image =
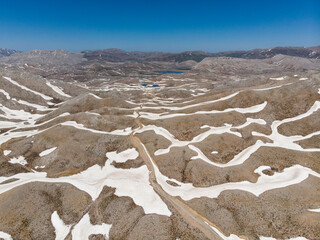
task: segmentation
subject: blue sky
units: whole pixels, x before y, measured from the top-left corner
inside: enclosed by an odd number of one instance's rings
[[[193,1],[189,0],[147,0],[136,1],[106,0],[77,1],[71,0],[63,0],[49,1],[39,0],[19,1],[1,1],[0,28],[0,48],[10,48],[24,51],[34,49],[55,49],[59,48],[74,51],[89,49],[120,48],[127,50],[158,51],[166,51],[175,52],[187,50],[202,50],[212,52],[230,50],[243,50],[257,48],[266,48],[278,46],[309,46],[320,45],[320,1],[316,0],[270,0],[266,1],[258,0],[254,1],[242,0],[222,0],[218,1],[200,0]]]

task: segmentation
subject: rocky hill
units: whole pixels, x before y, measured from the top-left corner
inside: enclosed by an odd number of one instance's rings
[[[320,70],[320,59],[308,58],[299,57],[280,54],[276,55],[268,60],[267,58],[266,62],[271,63],[280,67],[285,70],[301,71],[306,70]]]
[[[246,51],[234,51],[222,52],[216,53],[211,56],[216,57],[232,57],[236,58],[255,59],[262,59],[271,58],[275,56],[280,54],[283,55],[300,57],[309,58],[320,58],[320,47],[318,46],[316,47],[278,47],[267,49],[257,49]]]
[[[85,61],[87,61],[86,60],[81,53],[76,53],[70,52],[63,50],[31,50],[33,51],[15,53],[9,56],[0,58],[0,63],[15,64],[20,64],[51,65],[73,65],[81,63]]]
[[[15,50],[10,49],[0,48],[0,57],[10,56],[11,55],[15,53],[20,52]]]
[[[229,57],[210,57],[206,58],[199,63],[194,66],[193,69],[198,70],[217,73],[227,74],[266,73],[276,72],[283,71],[295,71],[316,70],[320,70],[320,59],[304,58],[300,57],[296,57],[285,55],[280,54],[271,58],[265,59],[249,59]]]
[[[259,59],[245,59],[241,58],[221,57],[208,57],[203,60],[192,68],[195,70],[206,71],[213,73],[222,74],[230,74],[261,73],[265,73],[279,70],[275,68],[270,64]]]

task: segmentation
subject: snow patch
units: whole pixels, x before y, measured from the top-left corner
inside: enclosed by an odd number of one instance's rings
[[[257,119],[247,118],[247,120],[244,124],[237,126],[233,126],[229,124],[225,124],[225,126],[217,127],[211,127],[206,125],[202,126],[201,125],[201,129],[208,128],[207,132],[202,133],[195,137],[190,141],[181,141],[177,139],[167,130],[161,127],[158,127],[154,125],[150,125],[144,126],[141,128],[135,131],[135,133],[140,133],[145,131],[152,130],[157,134],[162,136],[171,141],[171,145],[168,148],[164,149],[159,149],[153,154],[158,155],[169,153],[171,148],[176,147],[181,147],[186,146],[190,144],[200,142],[207,138],[209,136],[215,134],[220,134],[227,133],[235,135],[239,137],[242,137],[241,133],[235,131],[231,131],[231,129],[240,129],[245,127],[253,123],[262,124],[260,125],[264,125],[267,123],[262,119]],[[212,163],[209,159],[208,162]]]
[[[4,156],[10,155],[9,154],[13,151],[10,150],[4,150],[3,152]]]
[[[41,157],[42,157],[49,154],[55,150],[57,149],[57,147],[53,147],[51,148],[43,151],[38,155]]]
[[[107,240],[109,236],[109,232],[112,225],[103,223],[104,224],[98,225],[93,225],[91,224],[89,214],[87,214],[89,213],[85,214],[79,222],[80,223],[76,224],[72,231],[72,239],[83,240],[88,240],[90,235],[93,234],[102,234]]]
[[[260,175],[264,175],[263,171],[265,170],[269,170],[272,168],[269,166],[261,166],[254,170],[254,173],[256,173]]]
[[[276,238],[270,237],[265,237],[261,236],[260,235],[259,240],[278,240]],[[294,237],[296,238],[284,239],[285,240],[309,240],[307,238],[303,237]]]
[[[11,98],[9,94],[9,92],[8,94],[5,90],[1,89],[0,88],[0,93],[4,94],[7,99],[8,100],[12,99]]]
[[[0,231],[0,238],[3,238],[5,240],[13,240],[13,239],[10,234]]]
[[[244,240],[244,238],[240,238],[240,237],[234,234],[232,234],[228,236],[226,236],[216,228],[211,225],[210,225],[206,222],[211,228],[212,229],[224,240]]]
[[[81,130],[90,131],[94,133],[102,134],[113,135],[130,135],[132,127],[120,130],[115,130],[111,132],[102,131],[93,129],[87,128],[82,124],[78,124],[77,122],[73,121],[67,121],[62,123],[61,124],[61,125],[66,126],[71,126]]]
[[[51,111],[55,109],[51,108],[49,109],[48,107],[36,104],[30,103],[26,101],[22,100],[20,100],[12,99],[14,100],[20,104],[32,107],[38,109],[36,110],[44,111],[51,110]]]
[[[241,152],[234,156],[232,160],[228,161],[230,162],[224,164],[218,163],[213,162],[206,157],[200,149],[192,145],[187,146],[192,150],[196,152],[198,154],[195,156],[191,157],[192,160],[196,159],[200,159],[204,161],[209,164],[214,166],[223,168],[224,167],[228,167],[242,164],[255,152],[262,146],[265,144],[260,140],[258,140],[255,144],[245,149]]]
[[[119,163],[122,163],[127,161],[128,160],[132,160],[136,159],[139,155],[135,148],[131,148],[119,153],[115,152],[117,151],[111,152],[106,153],[106,155],[111,161],[115,161]]]
[[[102,99],[102,98],[92,93],[90,93],[88,94],[96,98],[97,99]]]
[[[2,77],[11,83],[17,86],[22,89],[33,93],[34,94],[41,96],[43,99],[47,100],[51,100],[54,98],[45,95],[41,93],[28,88],[29,87],[26,87],[22,85],[8,77]]]
[[[234,111],[236,112],[243,113],[256,113],[261,111],[266,107],[267,103],[265,100],[265,102],[260,104],[245,108],[230,108],[223,110],[200,111],[199,111],[191,113],[177,113],[171,114],[157,113],[143,112],[139,112],[140,114],[140,118],[143,118],[151,120],[155,120],[166,119],[183,116],[189,116],[201,114],[209,114],[226,113]],[[127,115],[130,117],[137,117],[134,115]]]
[[[166,106],[148,107],[144,107],[144,109],[165,109],[174,111],[178,111],[187,109],[196,107],[201,106],[212,104],[218,102],[227,100],[234,97],[240,93],[241,92],[236,92],[229,95],[218,99],[205,102],[194,104],[178,107],[174,106],[170,107],[171,106]],[[135,103],[127,101],[127,102],[131,104],[135,104]],[[141,109],[138,107],[134,109]],[[184,104],[186,103],[181,103]]]
[[[274,80],[279,81],[285,80],[287,77],[288,76],[284,76],[282,77],[274,78],[270,78],[270,80]]]
[[[51,216],[51,222],[53,226],[55,229],[55,233],[56,235],[55,240],[64,240],[65,238],[68,234],[71,228],[71,225],[65,225],[65,224],[61,218],[59,216],[56,210]]]
[[[54,91],[58,93],[59,95],[64,96],[70,98],[71,96],[63,92],[61,88],[58,87],[53,85],[49,82],[47,80],[46,85],[48,86]]]
[[[250,181],[235,182],[231,182],[213,186],[209,187],[200,188],[196,187],[189,183],[185,183],[177,182],[181,186],[176,187],[169,184],[165,181],[172,179],[170,179],[160,173],[159,169],[155,169],[156,174],[158,182],[167,193],[173,196],[179,196],[185,200],[189,200],[200,197],[217,198],[221,192],[228,190],[241,190],[249,192],[257,196],[265,192],[273,189],[282,188],[299,183],[306,179],[311,175],[316,177],[320,177],[320,174],[308,168],[298,165],[294,165],[294,166],[284,169],[283,172],[277,172],[270,176],[264,174],[259,177],[256,183],[248,182]]]
[[[16,157],[10,159],[9,162],[9,163],[13,164],[17,164],[26,165],[27,163],[27,162],[23,156],[19,156],[19,157],[16,158]]]
[[[33,168],[38,169],[42,169],[46,167],[47,166],[43,165],[41,166],[36,166]]]
[[[125,169],[115,168],[111,163],[109,158],[103,168],[98,165],[94,165],[81,173],[69,176],[56,178],[46,178],[47,173],[43,172],[22,173],[9,177],[0,177],[0,182],[13,178],[17,178],[20,180],[0,186],[0,194],[21,185],[32,182],[55,182],[70,183],[79,189],[88,193],[94,201],[99,196],[104,186],[108,186],[116,188],[115,193],[118,196],[127,196],[132,198],[136,205],[141,206],[146,214],[157,214],[171,216],[171,213],[166,205],[154,190],[152,186],[149,183],[149,169],[144,165],[138,168]]]
[[[308,209],[308,211],[320,213],[320,208],[316,209]]]

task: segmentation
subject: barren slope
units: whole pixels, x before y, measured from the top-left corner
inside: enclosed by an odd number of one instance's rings
[[[100,77],[107,65],[110,71],[118,71],[120,64],[101,63],[102,71],[97,71],[90,63],[72,67],[66,72],[63,66],[50,69],[44,64],[38,66],[0,65],[0,238],[7,239],[173,239],[262,239],[318,239],[320,235],[320,147],[319,142],[320,74],[314,67],[312,71],[294,67],[297,63],[296,58],[292,65],[279,66],[272,61],[217,58],[206,59],[192,70],[179,74],[141,74],[137,68],[157,67],[156,63],[138,63],[121,66],[121,73],[107,78]],[[78,76],[86,73],[86,79],[78,82]],[[53,75],[45,74],[53,71]]]

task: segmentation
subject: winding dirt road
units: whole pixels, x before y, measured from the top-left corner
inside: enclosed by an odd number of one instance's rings
[[[199,214],[179,199],[174,197],[170,195],[166,192],[162,188],[157,181],[155,173],[154,166],[157,166],[155,162],[147,151],[148,151],[144,145],[139,138],[134,135],[136,133],[132,132],[130,135],[130,140],[134,146],[137,148],[149,171],[149,181],[151,185],[157,193],[161,196],[163,200],[168,202],[184,219],[187,223],[196,228],[200,230],[208,239],[219,240],[223,239],[217,233],[213,228],[218,230],[216,226],[211,222],[207,219]],[[135,120],[139,127],[143,127],[140,121],[137,117]]]

